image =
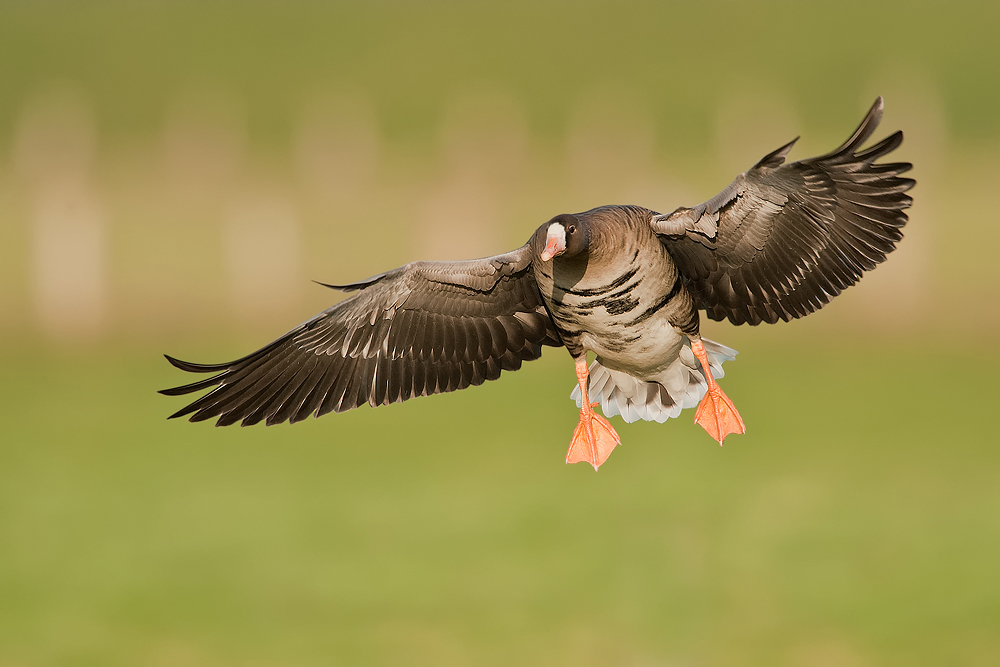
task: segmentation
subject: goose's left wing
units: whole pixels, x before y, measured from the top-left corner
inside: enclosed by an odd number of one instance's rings
[[[887,257],[901,238],[911,200],[906,193],[916,182],[900,176],[912,167],[907,163],[875,163],[901,145],[903,135],[899,130],[869,148],[860,148],[878,126],[884,105],[880,96],[852,136],[841,147],[826,155],[787,164],[783,163],[795,140],[766,156],[714,198],[694,208],[681,208],[668,215],[653,215],[651,225],[678,266],[698,307],[705,310],[711,319],[753,324],[802,317],[820,308]]]

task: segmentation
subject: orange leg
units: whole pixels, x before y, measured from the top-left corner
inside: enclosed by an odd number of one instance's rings
[[[708,385],[708,390],[697,409],[695,417],[695,422],[703,427],[713,439],[722,444],[726,436],[731,433],[740,434],[745,434],[745,426],[738,412],[733,404],[715,381],[711,373],[707,354],[700,339],[691,341],[691,349],[702,365]]]
[[[575,430],[566,458],[566,463],[588,462],[597,470],[621,441],[618,435],[607,420],[593,411],[599,403],[590,403],[587,391],[589,372],[585,356],[576,360],[576,372],[581,393],[580,420]]]

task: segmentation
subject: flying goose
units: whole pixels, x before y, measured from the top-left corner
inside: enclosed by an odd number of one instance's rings
[[[663,421],[697,405],[695,419],[720,445],[729,434],[746,432],[742,418],[716,381],[736,352],[699,335],[699,309],[712,319],[754,325],[802,317],[817,310],[883,260],[901,238],[914,180],[899,176],[911,168],[909,163],[875,163],[902,144],[900,131],[862,150],[880,121],[884,103],[879,97],[855,132],[841,147],[826,155],[785,164],[794,140],[764,157],[719,194],[700,205],[663,214],[637,206],[605,206],[580,213],[558,215],[539,227],[525,246],[505,254],[458,262],[415,262],[359,282],[329,287],[353,294],[257,351],[227,364],[194,364],[166,356],[181,371],[211,374],[205,379],[160,392],[172,396],[213,389],[171,416],[200,421],[217,417],[217,425],[294,422],[367,404],[376,406],[481,384],[540,356],[543,346],[565,346],[575,361],[577,385],[571,395],[581,412],[566,458],[567,463],[586,461],[597,470],[621,440],[605,417]],[[587,352],[597,357],[588,367]]]

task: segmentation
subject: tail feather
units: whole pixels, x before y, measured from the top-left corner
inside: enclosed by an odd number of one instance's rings
[[[620,415],[628,424],[639,420],[663,422],[679,416],[682,410],[697,406],[707,391],[707,383],[700,365],[691,350],[689,341],[685,341],[675,361],[654,380],[648,381],[639,379],[627,373],[605,367],[598,361],[592,362],[589,371],[588,395],[592,401],[599,402],[605,417]],[[722,364],[735,358],[737,351],[703,337],[703,343],[708,354],[712,376],[717,379],[724,376]],[[582,403],[578,385],[573,391],[571,397],[579,407]]]

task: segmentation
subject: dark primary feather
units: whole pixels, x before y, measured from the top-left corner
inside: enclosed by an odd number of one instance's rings
[[[905,194],[916,182],[900,176],[912,167],[909,163],[875,164],[901,144],[904,135],[897,131],[869,148],[861,149],[879,124],[884,104],[879,97],[857,130],[841,147],[826,155],[784,165],[785,158],[794,141],[769,154],[714,198],[694,208],[682,208],[670,214],[653,216],[652,225],[679,268],[698,307],[714,320],[728,319],[735,324],[786,321],[816,311],[882,261],[900,239],[912,199]]]
[[[218,417],[217,425],[293,422],[334,411],[341,412],[368,403],[374,406],[406,400],[412,397],[452,391],[498,378],[502,370],[517,370],[523,361],[539,358],[542,345],[562,345],[532,275],[530,247],[526,246],[505,255],[460,262],[416,262],[361,282],[336,288],[358,292],[257,351],[233,362],[210,365],[195,364],[166,357],[176,368],[195,373],[214,373],[209,378],[160,392],[167,395],[181,395],[215,387],[171,417],[190,415],[193,422]]]

